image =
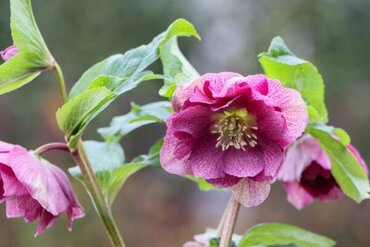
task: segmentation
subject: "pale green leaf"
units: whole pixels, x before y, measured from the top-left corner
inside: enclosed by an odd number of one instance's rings
[[[175,36],[162,46],[160,48],[160,57],[162,64],[163,70],[166,77],[164,86],[160,90],[159,92],[161,96],[171,98],[175,91],[177,86],[183,84],[188,83],[194,80],[200,76],[198,72],[194,68],[188,61],[181,52],[179,48],[177,39]],[[195,29],[192,29],[193,35],[197,34]]]
[[[107,140],[118,140],[120,139],[132,131],[143,126],[154,123],[164,123],[168,116],[171,114],[172,110],[171,104],[167,101],[158,102],[152,103],[142,106],[137,105],[132,103],[131,107],[132,107],[131,111],[125,115],[114,117],[109,127],[103,128],[98,129],[98,132]]]
[[[125,164],[125,156],[122,147],[117,142],[107,142],[85,141],[83,143],[86,153],[94,171],[101,188],[106,201],[111,205],[119,191],[128,178],[136,172],[145,167],[147,164]],[[69,172],[83,184],[85,184],[80,170],[77,166],[69,169]]]
[[[272,40],[268,53],[259,54],[259,60],[266,74],[270,78],[280,80],[286,88],[287,87],[294,88],[300,92],[307,105],[312,107],[316,110],[317,114],[313,114],[312,110],[308,111],[310,112],[311,122],[315,122],[319,120],[322,122],[328,122],[328,116],[324,99],[324,85],[322,77],[315,66],[309,62],[295,56],[287,47],[281,37],[277,37]]]
[[[109,85],[117,84],[117,78],[121,78],[123,82],[130,85],[135,83],[139,78],[143,77],[142,72],[159,58],[158,51],[159,47],[163,45],[172,38],[175,37],[195,35],[192,30],[195,28],[187,21],[183,19],[179,19],[172,23],[165,32],[155,37],[151,43],[130,50],[123,54],[119,54],[111,56],[95,65],[85,72],[82,76],[76,83],[69,94],[69,98],[75,97],[86,89],[99,77],[104,76],[108,76],[107,78],[113,78],[114,82],[106,81]],[[126,89],[122,89],[118,85],[114,91],[121,95],[122,91],[127,91]]]
[[[239,247],[245,247],[268,246],[289,246],[310,247],[331,247],[335,245],[334,241],[326,237],[308,231],[303,229],[296,226],[285,224],[271,223],[269,224],[263,224],[257,225],[248,230],[244,235],[238,246]]]

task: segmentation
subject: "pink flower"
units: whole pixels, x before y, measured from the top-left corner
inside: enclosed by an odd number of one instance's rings
[[[0,51],[0,55],[3,60],[6,61],[10,59],[19,53],[19,52],[18,48],[14,45],[11,46],[2,51]]]
[[[26,222],[32,222],[39,218],[40,220],[37,230],[36,235],[41,234],[43,231],[52,226],[57,217],[64,212],[67,212],[68,218],[68,229],[71,230],[73,219],[84,217],[84,212],[73,191],[67,176],[62,170],[46,161],[33,155],[21,146],[0,142],[0,202],[6,202],[6,213],[8,218],[23,217]]]
[[[255,206],[263,202],[269,193],[270,183],[275,176],[283,160],[285,148],[303,133],[308,121],[305,103],[297,91],[283,87],[279,81],[269,79],[262,75],[255,75],[244,77],[238,74],[225,72],[216,74],[207,74],[190,84],[178,89],[173,100],[174,112],[167,121],[167,130],[160,156],[162,166],[167,172],[180,175],[192,175],[203,178],[214,185],[224,187],[230,187],[237,199],[245,206]]]
[[[322,201],[327,201],[337,199],[342,197],[343,193],[333,176],[331,170],[331,164],[329,159],[325,152],[321,148],[319,143],[309,134],[305,134],[290,147],[286,153],[286,157],[278,173],[278,179],[284,181],[284,187],[287,193],[288,201],[298,209],[301,209],[312,203],[316,199]],[[350,144],[347,148],[355,157],[359,162],[366,173],[367,173],[367,166],[356,149]]]

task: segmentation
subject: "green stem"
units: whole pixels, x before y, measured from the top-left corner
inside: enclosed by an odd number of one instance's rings
[[[106,201],[91,165],[84,148],[81,139],[78,141],[78,146],[76,151],[70,150],[70,151],[76,163],[80,168],[84,178],[86,188],[93,202],[95,208],[103,223],[113,247],[125,247],[125,245],[113,217],[110,204]],[[58,82],[59,91],[64,104],[67,100],[67,93],[63,73],[60,67],[56,61],[53,68]]]
[[[125,245],[112,215],[111,208],[109,204],[105,200],[99,184],[89,162],[88,158],[85,152],[83,145],[80,140],[78,144],[78,149],[72,154],[76,163],[78,164],[84,177],[86,187],[93,202],[96,210],[101,219],[102,220],[112,244],[112,246],[117,247],[125,247]]]
[[[240,203],[235,199],[233,195],[232,195],[226,210],[226,214],[224,220],[220,243],[219,247],[229,247],[231,243],[238,215],[240,208]]]
[[[66,86],[64,78],[63,73],[58,63],[56,61],[53,68],[53,69],[55,73],[57,79],[58,85],[59,90],[61,98],[63,103],[65,103],[67,99],[67,93]]]

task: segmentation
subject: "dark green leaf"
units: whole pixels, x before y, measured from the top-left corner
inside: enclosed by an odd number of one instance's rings
[[[334,177],[341,188],[346,195],[359,203],[363,200],[369,198],[370,187],[368,178],[357,160],[352,153],[351,154],[343,143],[347,142],[346,137],[345,140],[339,141],[333,137],[333,130],[335,134],[335,129],[332,127],[324,127],[321,125],[309,125],[305,131],[310,134],[317,140],[330,159],[332,167],[332,172]]]
[[[300,92],[307,105],[314,108],[317,111],[309,110],[310,116],[310,121],[314,122],[318,121],[327,122],[328,120],[327,112],[324,100],[324,86],[323,79],[314,65],[309,62],[296,57],[288,48],[280,36],[273,39],[268,52],[259,55],[259,60],[267,76],[271,78],[280,80],[284,86],[296,89]]]
[[[148,104],[143,106],[139,106],[133,103],[132,106],[132,110],[128,113],[124,115],[120,116],[114,117],[109,127],[101,128],[97,131],[107,140],[118,140],[120,139],[132,131],[142,126],[154,123],[164,123],[167,117],[171,114],[172,110],[171,104],[167,101],[162,101]]]
[[[244,235],[238,246],[239,247],[273,246],[282,246],[286,245],[290,246],[295,244],[300,247],[330,247],[335,245],[334,241],[326,237],[310,232],[298,227],[292,225],[273,223],[268,224],[263,224],[257,225],[248,230]]]

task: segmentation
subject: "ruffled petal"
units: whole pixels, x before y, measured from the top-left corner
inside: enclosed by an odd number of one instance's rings
[[[284,182],[284,187],[287,193],[287,198],[288,202],[298,209],[302,209],[310,204],[314,201],[314,197],[296,182]]]
[[[193,106],[195,107],[190,107],[177,113],[174,113],[167,121],[167,129],[171,128],[174,133],[179,132],[184,132],[189,134],[195,138],[199,138],[201,136],[205,134],[209,127],[212,122],[211,118],[213,113],[208,107],[200,106]]]
[[[28,153],[27,150],[19,146],[15,146],[9,154],[9,165],[12,169],[16,177],[23,185],[34,199],[38,201],[47,211],[54,215],[58,215],[63,212],[68,208],[69,202],[60,186],[53,175],[51,174],[49,169],[52,165],[45,160],[40,160]]]
[[[190,152],[185,155],[184,149],[187,149],[181,142],[174,134],[174,132],[171,121],[168,121],[167,124],[168,125],[167,132],[164,138],[164,142],[160,151],[160,162],[163,169],[172,174],[183,175],[192,175],[191,167],[189,161]],[[180,148],[180,152],[183,157],[181,158],[177,158],[181,155],[178,154],[178,148]],[[191,150],[192,146],[190,149]]]
[[[273,80],[269,80],[269,88],[268,97],[272,99],[280,109],[285,119],[287,125],[287,129],[285,133],[284,132],[284,137],[281,141],[287,145],[296,140],[300,136],[301,136],[306,127],[308,123],[308,115],[305,103],[302,98],[299,92],[293,89],[283,87],[279,81]]]
[[[210,136],[205,136],[199,139],[198,142],[194,145],[193,150],[191,154],[189,159],[192,169],[193,175],[197,177],[201,177],[207,179],[212,179],[221,178],[225,176],[223,166],[224,162],[223,158],[223,153],[220,149],[215,147],[217,141],[215,136],[209,135]]]
[[[261,146],[263,147],[264,164],[265,164],[263,173],[265,177],[270,178],[275,178],[280,167],[281,167],[284,157],[284,152],[278,144],[271,141],[263,140],[265,139],[260,139],[259,141]]]
[[[269,194],[270,190],[270,183],[267,181],[259,182],[246,178],[247,179],[243,179],[237,184],[230,188],[233,194],[233,195],[243,206],[248,207],[252,207],[260,205],[260,204],[266,200]]]
[[[264,155],[261,149],[256,147],[254,148],[248,146],[245,150],[230,148],[224,151],[223,150],[224,156],[224,160],[223,158],[224,163],[223,168],[224,172],[230,175],[238,177],[254,177],[263,170],[265,165],[264,160]],[[218,149],[219,152],[222,152],[221,149]]]

